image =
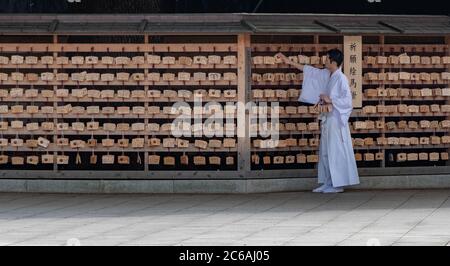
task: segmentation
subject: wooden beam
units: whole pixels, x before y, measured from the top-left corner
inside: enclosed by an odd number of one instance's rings
[[[140,22],[140,23],[138,27],[138,31],[142,33],[143,32],[144,32],[148,24],[148,20],[144,19]]]
[[[54,33],[56,30],[58,26],[59,22],[56,18],[55,20],[53,20],[51,24],[49,26],[48,31],[52,33]]]
[[[149,44],[139,43],[141,44],[133,43],[128,44],[122,43],[110,43],[106,44],[98,43],[54,43],[56,44],[48,43],[2,43],[0,46],[3,52],[31,52],[29,51],[38,52],[134,52],[138,51],[143,52],[168,52],[168,47],[170,47],[170,52],[236,52],[236,45],[233,43],[216,43],[214,46],[208,43],[169,43]]]
[[[394,25],[383,21],[379,21],[378,24],[379,24],[390,29],[395,31],[399,33],[404,33],[404,30]]]
[[[244,20],[241,20],[241,25],[243,25],[243,26],[248,28],[250,30],[254,32],[257,32],[258,31],[256,26],[255,26],[250,22],[246,20],[242,19]]]
[[[341,33],[341,30],[338,28],[334,26],[324,22],[318,20],[314,20],[314,23],[327,29],[332,31],[336,33]]]

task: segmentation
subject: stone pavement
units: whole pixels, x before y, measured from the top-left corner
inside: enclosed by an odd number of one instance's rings
[[[450,240],[450,190],[392,190],[388,191],[352,191],[336,195],[315,194],[308,192],[273,193],[257,194],[165,194],[137,195],[115,194],[24,194],[6,193],[0,194],[0,245],[219,245],[448,245]]]

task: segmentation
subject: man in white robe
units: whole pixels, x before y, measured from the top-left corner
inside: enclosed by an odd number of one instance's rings
[[[304,72],[302,91],[298,101],[314,104],[319,103],[332,104],[332,111],[328,113],[324,113],[320,115],[321,123],[321,133],[319,153],[318,178],[318,182],[321,186],[313,190],[313,192],[332,193],[339,193],[344,191],[343,187],[353,185],[359,184],[359,178],[353,149],[348,120],[352,111],[352,96],[348,81],[341,69],[343,58],[342,52],[337,49],[328,51],[327,56],[326,69],[320,69],[311,66],[294,63],[282,54],[276,55],[282,58],[284,62],[298,68]]]

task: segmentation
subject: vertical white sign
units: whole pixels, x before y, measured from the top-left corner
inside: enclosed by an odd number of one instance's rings
[[[354,108],[362,108],[362,36],[344,36],[344,72],[348,79],[351,90],[352,91],[353,105]]]

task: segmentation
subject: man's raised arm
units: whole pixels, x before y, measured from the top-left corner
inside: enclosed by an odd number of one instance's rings
[[[304,65],[302,64],[296,63],[292,61],[287,57],[283,54],[282,53],[278,53],[274,56],[281,58],[284,63],[292,66],[302,71],[303,71],[303,69]]]

